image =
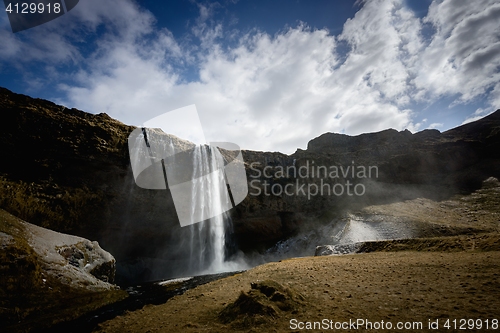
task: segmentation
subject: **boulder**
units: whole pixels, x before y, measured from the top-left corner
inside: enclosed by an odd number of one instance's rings
[[[0,321],[5,329],[10,332],[27,332],[36,329],[48,328],[59,322],[74,319],[86,313],[127,297],[127,293],[111,283],[115,275],[115,259],[97,243],[83,238],[55,232],[23,221],[0,209]]]
[[[86,289],[94,291],[117,289],[113,284],[115,277],[115,259],[110,253],[102,249],[96,241],[92,241],[79,237],[60,233],[31,224],[16,218],[3,210],[0,210],[0,246],[3,250],[1,263],[4,276],[12,276],[12,285],[8,283],[2,286],[2,290],[19,290],[28,287],[25,283],[20,283],[19,279],[29,279],[29,284],[33,288],[44,284],[49,278],[69,287]]]

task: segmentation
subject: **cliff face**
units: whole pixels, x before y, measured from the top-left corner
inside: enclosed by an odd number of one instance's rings
[[[331,133],[325,134],[309,142],[307,152],[326,155],[346,161],[353,160],[364,164],[368,163],[379,166],[379,181],[393,183],[437,184],[457,187],[463,189],[477,187],[484,176],[498,169],[486,161],[499,159],[500,154],[496,148],[500,138],[499,134],[500,112],[497,112],[479,121],[461,126],[443,133],[436,130],[427,130],[414,134],[406,130],[401,132],[391,129],[376,133],[363,134],[353,137]]]
[[[142,190],[135,185],[130,165],[127,142],[128,136],[135,128],[121,123],[104,114],[94,115],[74,109],[67,109],[51,102],[13,93],[2,88],[0,92],[0,117],[5,130],[0,134],[0,147],[5,162],[0,164],[0,207],[28,222],[54,230],[97,240],[107,250],[116,255],[118,261],[137,256],[156,257],[157,251],[173,236],[170,228],[179,225],[169,191]]]
[[[499,177],[500,171],[500,115],[500,109],[494,113],[478,121],[461,126],[442,133],[437,130],[426,130],[413,134],[407,130],[399,132],[393,129],[354,136],[332,133],[326,133],[310,141],[306,150],[298,150],[290,156],[278,153],[244,151],[247,164],[250,193],[264,192],[264,181],[269,195],[249,196],[237,209],[239,214],[235,218],[237,231],[243,235],[254,235],[246,239],[267,241],[271,243],[277,239],[286,237],[312,222],[331,219],[335,214],[346,210],[359,208],[366,205],[379,204],[423,197],[440,200],[459,192],[470,192],[480,187],[482,181],[491,176]],[[272,190],[273,185],[277,192],[287,187],[294,195],[273,195]],[[363,196],[353,193],[359,183],[358,193],[364,190]],[[347,182],[350,182],[351,196],[347,192]],[[306,184],[304,194],[299,189],[302,184]],[[265,168],[269,177],[263,175]]]
[[[125,177],[128,160],[126,145],[127,135],[131,128],[120,123],[103,114],[93,115],[74,109],[68,109],[50,102],[12,93],[5,89],[0,89],[0,105],[2,122],[5,130],[0,134],[0,144],[5,163],[1,163],[0,170],[2,177],[2,206],[23,219],[61,231],[74,231],[84,224],[87,229],[89,221],[96,220],[91,225],[99,225],[97,221],[105,216],[106,201],[114,190],[113,186]],[[87,217],[82,216],[82,209],[86,210]]]
[[[0,207],[31,223],[55,230],[96,240],[116,257],[118,263],[129,262],[120,274],[151,279],[150,262],[160,260],[168,275],[180,274],[176,264],[189,250],[181,240],[189,238],[189,228],[180,228],[170,191],[142,189],[136,186],[130,168],[127,143],[128,136],[135,128],[121,123],[104,114],[93,115],[74,109],[68,109],[47,101],[16,94],[0,87],[0,120],[4,126],[0,134],[0,146],[4,162],[0,164]],[[428,130],[414,134],[392,130],[355,136],[327,133],[309,142],[307,150],[299,150],[291,155],[268,152],[243,151],[250,193],[243,202],[230,212],[234,223],[233,246],[246,251],[268,247],[317,221],[327,221],[340,212],[365,205],[418,197],[441,197],[479,187],[481,181],[491,176],[500,177],[500,153],[497,148],[500,142],[500,110],[488,117],[443,133],[436,130]],[[315,187],[325,189],[326,184],[337,192],[327,195],[313,194]],[[356,189],[363,195],[347,195]],[[324,166],[319,171],[312,166]],[[365,176],[359,173],[365,167]],[[179,139],[178,146],[185,144]]]

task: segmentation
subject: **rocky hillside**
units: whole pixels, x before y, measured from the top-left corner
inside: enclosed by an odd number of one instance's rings
[[[136,186],[130,168],[127,143],[128,135],[135,129],[103,114],[96,115],[58,105],[51,102],[13,93],[0,87],[0,120],[5,126],[0,135],[1,152],[5,162],[0,164],[0,207],[16,216],[36,225],[96,240],[117,258],[119,275],[143,279],[152,278],[151,266],[163,266],[165,275],[179,275],[176,264],[189,250],[181,240],[189,238],[189,228],[180,228],[169,191],[145,190]],[[488,176],[500,177],[500,153],[497,148],[500,142],[500,110],[488,117],[443,133],[436,130],[428,130],[414,134],[392,130],[355,136],[327,133],[309,142],[307,150],[298,150],[292,155],[270,152],[243,151],[249,185],[249,196],[231,212],[234,226],[233,248],[248,251],[266,248],[317,223],[326,222],[349,209],[419,197],[445,198],[456,192],[475,190]],[[329,195],[311,194],[326,183],[338,192]],[[357,184],[358,195],[348,195],[347,190],[353,191]],[[319,174],[311,165],[326,167]],[[365,177],[357,172],[365,168]],[[337,177],[331,173],[336,167]],[[281,189],[295,195],[286,195]]]
[[[413,134],[407,130],[399,132],[393,129],[354,136],[332,133],[326,133],[310,141],[307,150],[298,149],[295,153],[289,156],[279,153],[243,151],[248,168],[250,193],[258,193],[257,186],[264,194],[264,182],[268,183],[267,190],[270,195],[250,196],[238,208],[236,230],[243,235],[251,234],[252,243],[256,239],[267,240],[271,243],[290,235],[311,223],[311,217],[316,221],[329,220],[345,211],[375,204],[381,204],[421,197],[440,200],[445,199],[456,193],[469,193],[481,187],[482,181],[492,176],[496,177],[500,175],[500,118],[500,109],[494,113],[478,121],[461,126],[442,133],[437,130],[426,130]],[[363,184],[366,191],[363,195],[347,195],[346,181],[352,184]],[[294,195],[272,195],[270,186],[276,186],[276,192],[287,187]],[[311,194],[298,192],[298,184],[317,185],[310,188]],[[333,187],[337,182],[337,194],[344,189],[342,196],[334,194]],[[290,174],[281,175],[280,170],[291,170]],[[325,183],[330,184],[331,193],[327,193],[328,188]],[[267,172],[272,178],[264,175],[264,168]],[[292,170],[298,171],[295,178]],[[323,196],[320,189],[325,186]],[[317,188],[319,194],[313,195]],[[355,186],[350,186],[352,193]],[[363,170],[368,170],[364,176]]]

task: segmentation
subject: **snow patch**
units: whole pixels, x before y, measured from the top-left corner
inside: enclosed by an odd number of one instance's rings
[[[193,278],[194,277],[183,277],[185,278],[180,278],[174,279],[158,282],[159,285],[163,286],[171,284],[184,282],[189,280]]]

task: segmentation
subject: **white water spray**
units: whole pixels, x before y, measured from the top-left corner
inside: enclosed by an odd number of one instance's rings
[[[172,197],[180,224],[189,230],[188,238],[179,239],[180,253],[187,253],[187,267],[190,274],[204,274],[243,269],[244,265],[226,261],[226,236],[232,229],[231,220],[227,212],[245,198],[248,191],[244,166],[241,152],[233,154],[238,147],[228,143],[214,143],[210,145],[196,145],[175,138],[155,129],[142,128],[135,130],[129,137],[129,151],[136,184],[144,189],[169,189]]]
[[[231,222],[230,218],[223,208],[230,203],[230,197],[225,182],[223,159],[218,149],[204,145],[199,145],[193,151],[193,180],[191,183],[191,198],[194,198],[191,209],[191,216],[194,221],[200,220],[198,214],[203,214],[203,216],[213,216],[212,218],[190,226],[191,233],[190,250],[190,268],[195,271],[201,271],[213,273],[231,270],[231,265],[226,265],[225,257],[226,239],[226,234],[230,227]]]

